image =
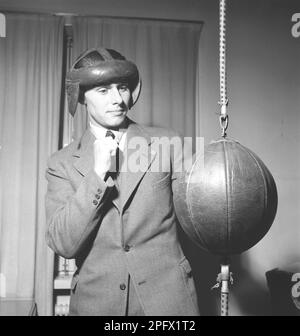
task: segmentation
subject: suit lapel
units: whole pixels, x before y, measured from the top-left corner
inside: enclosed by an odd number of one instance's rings
[[[73,156],[76,158],[74,162],[74,166],[77,171],[83,176],[86,176],[87,174],[92,168],[94,164],[93,144],[95,140],[95,136],[93,135],[89,129],[87,129],[83,135],[78,145],[77,149],[74,153]]]
[[[95,137],[90,130],[91,129],[87,129],[83,135],[76,150],[73,155],[75,161],[73,165],[74,165],[75,169],[83,176],[86,176],[92,168],[93,170],[94,162],[93,144],[96,138]],[[119,198],[115,198],[111,200],[113,201],[112,202],[117,208],[120,212],[120,205],[118,199]],[[117,194],[113,193],[111,194],[117,196],[115,195]],[[111,179],[111,177],[108,178]]]
[[[145,132],[145,130],[135,123],[131,122],[128,128],[126,140],[126,144],[125,149],[123,155],[123,162],[121,166],[120,180],[121,198],[122,210],[124,210],[129,200],[138,186],[147,171],[151,165],[156,155],[156,153],[150,149],[151,140],[150,136]],[[140,164],[136,164],[137,161]]]

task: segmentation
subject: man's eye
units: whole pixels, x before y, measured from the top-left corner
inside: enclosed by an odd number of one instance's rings
[[[106,94],[108,90],[107,88],[98,88],[97,91],[98,92],[102,94]]]
[[[119,88],[120,91],[127,91],[128,90],[128,86],[126,85],[121,85]]]

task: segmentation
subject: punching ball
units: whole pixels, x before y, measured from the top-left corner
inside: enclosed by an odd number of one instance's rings
[[[227,138],[221,138],[220,140],[214,141],[205,147],[204,153],[196,157],[191,169],[180,180],[180,197],[175,197],[175,207],[178,218],[184,231],[200,247],[214,254],[221,256],[228,256],[241,253],[255,245],[267,233],[275,217],[277,206],[277,192],[274,180],[270,172],[258,156],[238,142]]]

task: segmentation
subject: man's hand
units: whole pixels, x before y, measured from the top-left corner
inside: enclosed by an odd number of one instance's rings
[[[94,169],[98,176],[104,180],[105,176],[108,171],[114,171],[116,166],[116,155],[117,143],[111,137],[107,137],[101,140],[95,140],[94,145]]]

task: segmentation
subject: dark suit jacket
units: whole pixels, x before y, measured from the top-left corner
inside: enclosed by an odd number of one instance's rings
[[[127,141],[137,137],[142,137],[147,145],[137,152],[129,149],[124,153],[124,163],[126,158],[134,158],[148,159],[145,171],[119,173],[119,195],[111,178],[105,182],[99,178],[93,169],[93,143],[95,138],[88,129],[81,139],[55,153],[49,160],[47,173],[48,187],[46,198],[46,211],[48,228],[46,238],[48,245],[57,253],[66,258],[76,258],[77,270],[72,282],[70,311],[72,315],[125,315],[126,291],[120,289],[120,284],[126,283],[128,272],[146,315],[199,315],[197,299],[190,265],[183,252],[179,243],[177,233],[177,221],[173,204],[173,192],[176,192],[176,175],[174,171],[176,155],[160,155],[154,150],[156,141],[162,137],[171,137],[177,134],[164,129],[143,127],[131,121],[127,133]],[[164,166],[171,165],[171,171],[152,172],[150,168],[158,163],[159,158]]]

